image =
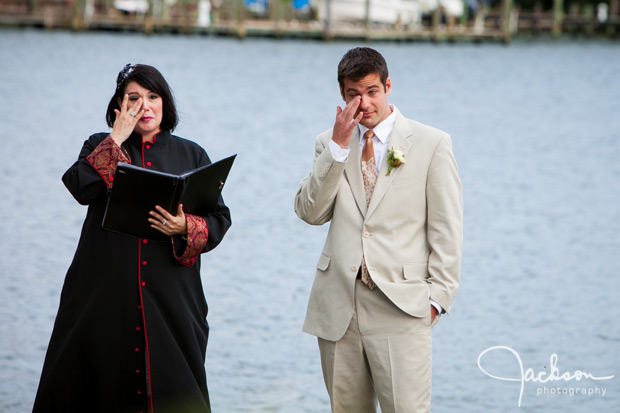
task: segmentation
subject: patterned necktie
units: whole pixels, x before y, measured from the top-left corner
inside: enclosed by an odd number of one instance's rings
[[[374,133],[372,130],[368,130],[364,135],[365,141],[365,145],[362,152],[362,159],[361,166],[366,199],[367,207],[369,204],[376,184],[377,178],[376,163],[374,155],[374,150],[373,139]],[[370,276],[364,257],[362,258],[361,273],[361,280],[367,285],[370,290],[374,290],[376,285]]]

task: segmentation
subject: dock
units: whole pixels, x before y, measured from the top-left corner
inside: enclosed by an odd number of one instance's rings
[[[443,7],[422,11],[416,19],[374,22],[371,12],[374,0],[360,0],[360,17],[356,20],[342,19],[330,12],[338,0],[321,0],[323,13],[320,17],[316,10],[295,10],[290,0],[277,0],[270,2],[264,10],[251,9],[244,0],[0,0],[0,28],[12,27],[52,29],[140,32],[148,34],[167,33],[213,35],[217,36],[293,38],[329,40],[398,41],[496,41],[508,43],[517,35],[546,35],[558,37],[564,34],[588,37],[620,38],[620,0],[606,0],[610,3],[577,3],[565,5],[563,0],[553,0],[553,9],[544,11],[538,2],[532,10],[524,10],[513,0],[497,0],[494,7],[481,6],[472,11],[465,1],[460,15],[452,15]],[[120,10],[118,1],[135,2],[144,7],[134,10]]]

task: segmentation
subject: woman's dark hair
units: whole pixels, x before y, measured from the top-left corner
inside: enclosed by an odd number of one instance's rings
[[[122,102],[125,90],[128,83],[134,81],[144,88],[159,95],[162,99],[162,107],[163,111],[160,129],[164,131],[172,132],[178,124],[178,117],[172,92],[168,84],[160,72],[155,68],[151,66],[140,64],[134,65],[128,64],[118,73],[116,90],[109,103],[106,114],[106,121],[108,126],[112,129],[116,116],[114,109],[120,110],[120,106],[119,101]]]
[[[380,53],[372,48],[364,47],[358,47],[347,51],[341,60],[338,66],[338,81],[340,86],[341,92],[344,90],[344,80],[347,79],[356,82],[371,74],[378,74],[385,89],[388,75],[388,70],[386,61]]]

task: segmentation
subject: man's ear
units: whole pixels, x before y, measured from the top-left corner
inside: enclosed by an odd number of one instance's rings
[[[386,95],[388,95],[389,97],[391,90],[391,81],[389,77],[386,78],[385,91]]]

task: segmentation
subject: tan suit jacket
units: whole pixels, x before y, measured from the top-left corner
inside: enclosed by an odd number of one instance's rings
[[[458,287],[462,246],[462,191],[449,135],[441,131],[408,119],[398,113],[388,148],[400,150],[404,153],[406,162],[386,176],[388,168],[387,156],[381,168],[370,204],[366,205],[360,162],[359,130],[355,131],[350,144],[350,153],[346,163],[335,162],[328,147],[332,134],[331,129],[317,136],[313,171],[301,183],[295,199],[295,211],[300,218],[309,224],[318,225],[331,221],[326,242],[318,263],[303,330],[308,333],[332,341],[338,341],[347,330],[354,310],[354,283],[364,255],[372,279],[390,300],[403,311],[415,317],[428,317],[430,310],[429,298],[435,301],[448,313]]]

